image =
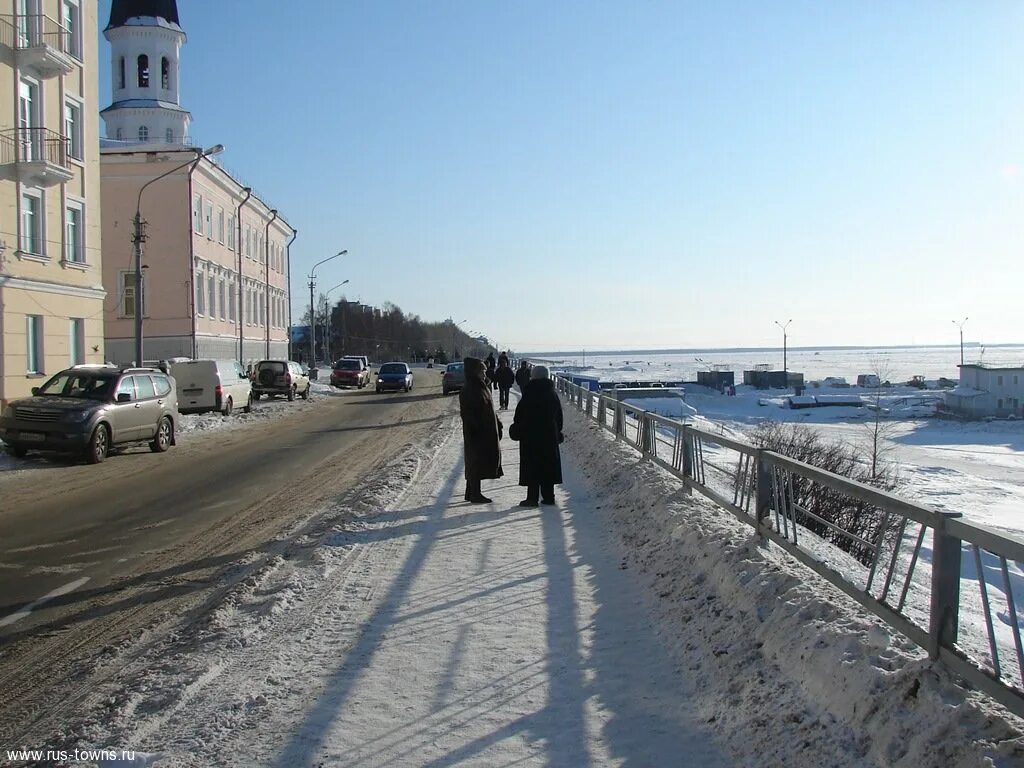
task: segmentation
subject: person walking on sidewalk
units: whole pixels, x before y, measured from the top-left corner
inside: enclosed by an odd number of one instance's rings
[[[530,379],[530,368],[529,363],[525,360],[521,360],[519,369],[515,372],[515,379],[516,383],[519,387],[521,393],[525,392],[526,386]]]
[[[554,485],[562,482],[559,445],[564,438],[562,433],[563,423],[561,404],[545,366],[537,365],[532,368],[530,380],[523,391],[523,395],[516,409],[513,423],[510,427],[510,437],[520,443],[520,462],[519,485],[527,487],[527,497],[519,506],[536,507],[540,503],[555,504]]]
[[[488,355],[485,361],[486,379],[489,387],[496,389],[497,387],[495,377],[496,367],[495,360],[493,353]]]
[[[498,367],[495,372],[495,380],[498,386],[499,392],[499,406],[501,410],[507,409],[509,405],[509,393],[512,386],[516,382],[516,377],[509,364],[508,357],[503,355],[499,357]]]
[[[492,397],[486,375],[484,363],[476,358],[466,357],[464,361],[465,383],[459,394],[460,408],[464,439],[464,455],[466,486],[465,499],[472,503],[490,503],[491,499],[482,495],[481,480],[486,479],[496,479],[503,476],[499,441],[502,435],[502,424],[494,410]]]

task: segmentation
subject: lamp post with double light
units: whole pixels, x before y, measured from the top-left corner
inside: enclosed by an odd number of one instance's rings
[[[133,222],[134,263],[135,279],[134,311],[135,317],[135,365],[142,366],[144,358],[142,261],[143,243],[147,240],[146,229],[147,223],[141,219],[141,203],[143,194],[150,185],[190,165],[197,165],[203,158],[218,154],[225,149],[221,143],[204,150],[195,150],[196,156],[188,161],[168,170],[143,184],[138,193],[136,210]]]
[[[958,326],[960,337],[960,365],[964,366],[964,352],[963,329],[969,317],[966,317],[961,321],[952,320],[953,324]]]
[[[315,370],[315,331],[316,327],[315,318],[315,303],[314,299],[315,277],[316,269],[323,264],[348,253],[347,248],[333,255],[322,260],[314,265],[311,270],[309,276],[310,304],[310,358],[308,362],[308,368],[311,372]]]
[[[783,324],[776,320],[775,323],[783,331],[784,349],[784,366],[785,386],[788,387],[788,371],[787,348],[787,330],[793,319],[789,319]]]

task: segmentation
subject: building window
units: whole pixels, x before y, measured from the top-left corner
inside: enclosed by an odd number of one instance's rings
[[[147,142],[149,139],[149,131],[148,126],[143,125],[138,128],[138,138],[140,142]]]
[[[83,159],[83,145],[81,111],[81,106],[69,101],[65,105],[65,136],[67,140],[68,152],[71,157],[79,160]]]
[[[27,365],[26,369],[28,374],[40,374],[44,373],[43,362],[43,318],[39,315],[27,315],[27,332],[26,341]]]
[[[166,57],[162,57],[161,62],[161,85],[163,90],[170,90],[170,62]]]
[[[205,314],[205,300],[204,277],[203,272],[197,272],[196,277],[196,313],[200,315]]]
[[[136,280],[134,271],[121,272],[122,298],[122,304],[121,309],[123,318],[135,318],[135,312]],[[146,317],[145,300],[145,281],[143,272],[142,281],[142,303],[143,317]]]
[[[208,307],[208,316],[212,319],[216,317],[217,313],[217,307],[216,302],[217,298],[216,291],[216,282],[213,275],[209,275],[207,281],[209,306]]]
[[[78,0],[63,0],[62,4],[64,33],[66,37],[66,45],[65,50],[77,59],[82,60],[80,10]]]
[[[193,219],[194,231],[198,234],[203,235],[203,218],[202,214],[203,210],[203,201],[201,195],[196,194],[194,197],[193,214]]]
[[[214,238],[213,221],[213,205],[212,202],[205,205],[205,212],[204,223],[206,236],[211,240]]]
[[[226,320],[226,288],[224,280],[222,278],[219,282],[219,298],[220,316],[222,320]]]
[[[124,89],[126,86],[126,66],[125,59],[122,55],[119,60],[119,89]]]
[[[217,227],[218,241],[221,245],[225,243],[225,213],[223,208],[218,208],[218,222]]]
[[[78,365],[85,363],[85,321],[81,318],[69,318],[69,357],[70,365]]]
[[[250,226],[246,224],[245,231],[245,256],[251,258],[251,240],[252,232]]]
[[[20,249],[22,252],[40,255],[44,255],[42,220],[42,197],[35,193],[22,193],[22,225]]]
[[[1002,386],[1003,384],[1003,376],[998,374],[997,379],[997,386]]]
[[[261,291],[258,298],[259,302],[259,324],[262,328],[266,324],[264,295]]]
[[[149,88],[149,63],[148,56],[144,54],[138,56],[137,63],[137,72],[138,86],[141,88]]]
[[[85,264],[84,242],[84,212],[81,206],[77,204],[67,206],[66,214],[65,261],[72,263]]]
[[[236,322],[236,288],[234,281],[230,281],[228,287],[228,315],[231,322]]]
[[[120,141],[124,139],[124,135],[123,128],[119,126],[116,130],[116,139]]]
[[[227,242],[228,248],[233,252],[235,249],[235,238],[236,220],[234,215],[228,217]]]
[[[169,144],[173,144],[175,139],[174,132],[173,128],[167,127],[165,134],[165,141]]]

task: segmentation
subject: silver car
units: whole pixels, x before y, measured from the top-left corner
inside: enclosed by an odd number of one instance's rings
[[[33,397],[11,401],[0,417],[0,437],[17,457],[25,456],[29,450],[39,450],[82,453],[89,463],[101,463],[114,445],[147,442],[153,452],[163,452],[174,444],[178,426],[177,400],[174,379],[159,370],[146,368],[118,368],[110,366],[76,366],[56,374],[40,387],[33,388]]]

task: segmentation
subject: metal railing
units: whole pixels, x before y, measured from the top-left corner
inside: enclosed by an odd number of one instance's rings
[[[70,167],[68,159],[69,155],[69,139],[49,129],[43,128],[19,128],[0,130],[0,164],[35,162],[47,162],[66,169]]]
[[[58,21],[44,14],[31,14],[26,16],[0,15],[0,44],[15,50],[24,50],[46,46],[67,55],[76,55],[74,36],[70,30]]]
[[[569,404],[683,482],[752,527],[763,540],[773,542],[927,651],[972,686],[988,694],[1019,716],[1024,716],[1024,646],[1020,629],[1024,614],[1017,615],[1024,588],[1024,540],[960,519],[960,514],[940,512],[879,489],[715,432],[659,415],[613,397],[587,390],[557,376],[556,387]],[[984,627],[960,623],[960,613],[983,616]]]

